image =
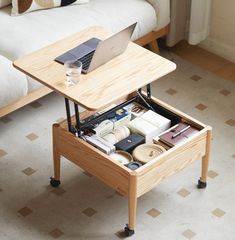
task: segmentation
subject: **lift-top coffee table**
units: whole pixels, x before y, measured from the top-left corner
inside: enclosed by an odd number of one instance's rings
[[[53,144],[54,166],[54,175],[51,179],[51,185],[56,188],[60,183],[60,157],[63,156],[94,176],[121,194],[128,197],[129,222],[125,228],[125,233],[129,236],[133,234],[136,223],[136,218],[137,198],[149,191],[159,183],[187,166],[196,160],[202,159],[202,171],[200,179],[198,182],[198,188],[206,188],[206,183],[210,151],[211,135],[211,128],[181,112],[161,101],[151,96],[151,90],[150,83],[174,70],[176,67],[174,63],[155,54],[131,42],[124,53],[90,73],[82,76],[82,78],[78,84],[74,86],[69,86],[65,84],[65,74],[64,67],[60,64],[54,61],[56,57],[73,48],[85,41],[93,37],[104,39],[112,35],[100,27],[91,27],[26,56],[14,62],[14,66],[21,71],[35,79],[64,97],[65,101],[67,120],[53,126]],[[156,158],[134,171],[116,161],[112,160],[109,156],[89,144],[80,137],[81,129],[91,123],[96,121],[101,117],[113,110],[118,109],[134,101],[141,101],[142,97],[157,112],[172,117],[172,124],[175,124],[182,120],[196,127],[201,131],[189,138],[183,143],[175,146]],[[115,102],[118,106],[87,122],[81,122],[81,120],[93,114],[97,111],[105,108]],[[71,117],[70,106],[73,101],[75,116]],[[81,106],[87,110],[80,114],[77,106]],[[141,90],[146,85],[147,93]]]

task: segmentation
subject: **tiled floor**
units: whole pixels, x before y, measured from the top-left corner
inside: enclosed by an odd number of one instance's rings
[[[49,186],[49,178],[52,174],[51,124],[65,117],[63,99],[54,93],[34,103],[21,109],[0,120],[0,240],[7,240],[45,240],[57,239],[72,240],[109,240],[121,238],[120,231],[127,222],[127,200],[85,172],[66,160],[62,159],[61,187],[55,189]],[[199,190],[195,187],[200,173],[200,161],[196,162],[186,169],[161,183],[148,193],[138,199],[138,205],[136,234],[130,239],[137,240],[185,240],[189,239],[198,240],[233,240],[235,235],[235,209],[234,205],[235,197],[235,83],[224,79],[184,60],[169,52],[163,54],[177,63],[178,67],[176,71],[152,84],[154,95],[203,122],[213,126],[213,137],[212,152],[207,189]]]
[[[223,78],[231,80],[235,82],[235,63],[233,63],[225,59],[207,51],[197,46],[195,46],[189,45],[186,41],[182,41],[170,50],[182,58],[211,72]]]

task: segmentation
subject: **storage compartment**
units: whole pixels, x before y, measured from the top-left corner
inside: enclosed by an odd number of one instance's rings
[[[67,130],[66,121],[61,122],[63,123],[53,125],[53,137],[54,159],[55,162],[57,155],[62,155],[66,158],[94,176],[111,187],[116,191],[123,195],[127,195],[128,194],[130,174],[131,170],[113,160],[106,154],[97,149],[83,140],[75,136]]]
[[[206,185],[211,136],[211,128],[188,116],[156,98],[152,98],[152,105],[158,112],[163,114],[172,120],[173,125],[183,121],[200,130],[196,134],[190,137],[185,141],[173,147],[166,146],[163,142],[159,143],[167,150],[142,166],[131,169],[114,160],[109,156],[75,135],[68,131],[67,121],[54,125],[53,130],[54,169],[55,174],[53,179],[60,179],[60,155],[62,155],[72,162],[91,174],[122,195],[128,197],[128,210],[130,222],[136,218],[136,210],[137,198],[149,191],[162,181],[186,167],[194,161],[202,159],[202,173],[198,183],[198,188],[204,188]],[[79,115],[82,120],[95,114],[95,112],[86,111]],[[72,121],[75,126],[75,117],[73,117]]]
[[[159,114],[166,118],[168,118],[171,122],[170,129],[176,125],[183,121],[183,122],[187,123],[201,131],[204,129],[203,124],[199,124],[195,119],[195,121],[188,117],[187,115],[183,114],[157,99],[151,97],[151,101],[144,96],[145,101]],[[113,105],[105,110],[103,110],[98,113],[92,113],[87,111],[82,113],[81,117],[83,125],[82,130],[89,129],[89,124],[95,124],[97,118],[99,123],[104,122],[111,116],[116,109],[125,108],[125,103],[120,103],[122,104]],[[95,149],[96,154],[99,153],[109,161],[113,164],[117,164],[118,166],[122,166],[122,169],[126,169],[128,172],[134,170],[138,168],[142,169],[147,163],[142,160],[137,168],[127,168],[128,163],[124,161],[126,160],[122,160],[123,156],[120,156],[120,163],[116,159],[115,161],[116,155],[113,159],[113,156],[109,154],[105,154],[104,151],[99,149],[99,146],[97,146],[87,138],[86,140],[83,135],[83,140],[79,138],[80,144],[84,141],[87,147],[89,147],[94,150]],[[165,143],[164,142],[155,140],[154,143],[163,147],[166,151],[162,151],[161,155],[152,158],[152,159],[149,163],[156,161],[166,155],[168,155],[168,151],[178,147],[178,145],[172,147]],[[125,147],[121,148],[123,140],[114,144],[117,150],[123,150],[128,152],[132,154],[133,148],[129,152],[128,146],[125,150]],[[149,110],[149,108],[142,99],[138,99],[133,102],[137,102],[141,106]],[[200,132],[198,133],[184,141],[183,145],[193,140]],[[153,150],[153,154],[157,154],[154,148]],[[139,144],[143,144],[143,140],[142,142],[141,138]],[[126,153],[126,156],[129,160],[129,157]],[[134,136],[139,134],[133,133]],[[136,158],[134,155],[134,162]],[[126,114],[123,118],[126,118]],[[127,137],[127,143],[129,140]],[[86,143],[84,139],[87,141]],[[137,147],[138,145],[134,146]]]
[[[167,109],[155,102],[155,101],[152,100],[148,103],[152,105],[151,106],[155,111],[157,113],[161,115],[166,118],[171,120],[171,127],[179,123],[182,119],[180,116]],[[143,102],[144,101],[139,100],[138,102],[147,108],[149,107]],[[149,101],[146,97],[144,98],[146,99],[144,100]]]

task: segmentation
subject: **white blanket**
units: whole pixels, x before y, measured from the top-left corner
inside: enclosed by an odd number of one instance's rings
[[[0,55],[0,104],[0,108],[14,101],[19,99],[27,94],[28,89],[28,85],[27,81],[26,76],[12,67],[12,62]]]
[[[170,23],[170,0],[147,0],[154,8],[155,9],[158,20],[157,27],[156,26],[155,30],[158,30],[166,26]]]

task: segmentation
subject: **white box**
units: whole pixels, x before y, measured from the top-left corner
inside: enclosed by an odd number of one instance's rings
[[[153,110],[148,110],[147,112],[140,116],[140,118],[150,123],[156,127],[158,128],[158,135],[164,131],[170,128],[171,124],[171,120],[168,119],[159,114],[152,111]]]
[[[146,143],[152,143],[153,141],[153,137],[157,136],[159,131],[159,128],[150,123],[139,117],[136,118],[128,123],[127,126],[131,131],[132,132],[137,133],[145,137]]]

